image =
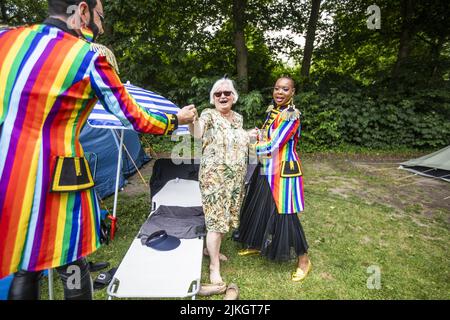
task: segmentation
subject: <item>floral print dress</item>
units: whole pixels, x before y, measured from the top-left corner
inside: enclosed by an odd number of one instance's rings
[[[206,225],[208,231],[226,233],[232,228],[237,228],[239,224],[239,214],[244,194],[244,181],[246,173],[249,138],[247,133],[243,128],[243,117],[232,110],[233,116],[231,121],[222,116],[220,112],[215,109],[205,109],[199,119],[204,129],[202,140],[202,154],[199,175],[199,182]]]

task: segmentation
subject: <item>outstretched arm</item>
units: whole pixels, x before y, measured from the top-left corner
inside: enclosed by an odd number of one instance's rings
[[[271,153],[276,149],[280,148],[282,146],[287,143],[292,136],[297,133],[300,125],[300,118],[295,120],[283,120],[277,128],[272,134],[270,140],[258,143],[256,146],[256,153],[259,155]]]
[[[138,132],[155,134],[159,135],[166,134],[171,134],[178,126],[178,124],[185,124],[193,121],[195,106],[189,106],[184,108],[179,111],[178,116],[173,114],[167,114],[163,112],[148,112],[137,103],[133,97],[129,94],[116,73],[104,56],[98,55],[94,61],[90,71],[91,83],[94,90],[97,96],[105,108],[107,110],[116,116],[121,121],[123,125]]]

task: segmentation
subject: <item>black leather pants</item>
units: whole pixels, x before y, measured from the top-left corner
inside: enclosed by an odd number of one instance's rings
[[[86,259],[82,258],[70,264],[56,268],[57,271],[62,281],[64,292],[65,300],[92,300],[92,282],[89,271],[89,266]],[[15,273],[9,292],[8,297],[9,300],[39,300],[39,281],[42,275],[41,271],[34,272],[21,270]]]

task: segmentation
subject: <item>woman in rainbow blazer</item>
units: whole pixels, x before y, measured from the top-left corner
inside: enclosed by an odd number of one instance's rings
[[[15,273],[9,297],[13,299],[37,299],[39,295],[39,279],[41,270],[56,268],[62,279],[67,299],[92,299],[91,282],[85,257],[100,247],[100,209],[93,187],[94,183],[79,140],[80,132],[98,99],[108,111],[115,115],[127,127],[139,132],[161,135],[170,134],[181,124],[193,121],[196,112],[193,106],[185,107],[176,115],[159,112],[147,113],[129,94],[120,80],[114,67],[116,63],[113,54],[106,48],[91,42],[96,34],[102,31],[103,10],[100,0],[81,1],[49,0],[50,17],[44,23],[31,26],[0,30],[0,274],[0,278]],[[65,4],[69,4],[78,3],[75,10],[82,29],[70,28]],[[65,286],[71,270],[78,270],[81,287],[69,291]]]
[[[259,163],[253,175],[242,211],[240,225],[237,235],[237,241],[242,242],[246,248],[238,252],[242,256],[259,253],[272,260],[285,261],[294,257],[298,259],[296,271],[292,275],[291,280],[296,281],[302,281],[311,269],[311,264],[307,254],[308,246],[304,232],[298,216],[304,209],[303,178],[301,163],[296,148],[300,134],[300,113],[293,104],[293,96],[295,92],[294,81],[288,77],[282,77],[277,80],[273,92],[273,105],[269,106],[266,120],[260,131],[260,138],[256,145],[256,153],[259,158]]]

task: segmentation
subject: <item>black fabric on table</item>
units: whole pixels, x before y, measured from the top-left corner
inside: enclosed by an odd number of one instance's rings
[[[180,239],[191,239],[204,236],[206,235],[206,229],[203,210],[201,206],[197,207],[190,207],[168,206],[161,205],[147,220],[142,226],[138,237],[148,236],[157,231],[161,230],[165,230],[168,235],[174,236]]]

